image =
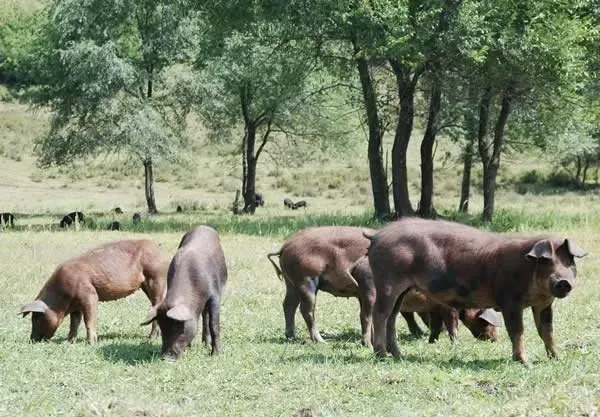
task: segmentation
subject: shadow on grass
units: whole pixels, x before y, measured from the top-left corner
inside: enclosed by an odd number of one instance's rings
[[[149,342],[136,343],[124,341],[120,341],[103,346],[99,348],[99,352],[105,360],[117,364],[137,365],[139,364],[156,362],[162,360],[162,356],[160,352],[160,348],[156,345]]]
[[[350,364],[387,362],[391,364],[404,362],[421,364],[432,364],[444,369],[462,369],[476,372],[480,371],[499,370],[511,363],[507,358],[481,359],[466,360],[458,358],[452,358],[449,360],[440,360],[433,358],[410,354],[404,354],[398,360],[388,355],[384,358],[377,358],[371,351],[364,348],[363,352],[337,352],[333,354],[306,352],[285,355],[280,358],[280,362],[285,363],[295,363],[302,362],[318,364]],[[515,365],[522,366],[522,365],[515,363]]]
[[[359,331],[351,329],[347,329],[339,333],[330,333],[321,331],[321,334],[325,342],[340,343],[354,343],[361,344],[362,340],[362,336]],[[267,335],[259,337],[259,343],[284,344],[303,344],[312,343],[309,337],[296,337],[292,339],[288,338],[282,334],[279,336]],[[405,342],[410,342],[426,338],[428,337],[427,333],[420,337],[412,335],[411,333],[400,333],[398,336],[398,340]]]

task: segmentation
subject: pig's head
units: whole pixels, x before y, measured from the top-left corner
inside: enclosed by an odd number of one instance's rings
[[[566,239],[563,242],[555,240],[545,239],[536,242],[532,248],[526,255],[527,259],[536,264],[534,278],[535,282],[534,285],[554,297],[563,298],[567,296],[574,287],[576,276],[576,268],[574,258],[586,256],[586,252],[575,244],[572,240]]]
[[[36,300],[22,306],[19,314],[23,314],[23,317],[30,313],[32,314],[32,329],[30,339],[33,342],[38,342],[44,340],[49,340],[53,336],[61,321],[59,316],[42,300]]]
[[[459,315],[460,319],[470,331],[476,339],[487,341],[496,341],[498,337],[498,327],[502,327],[502,319],[499,313],[492,309],[484,309],[469,308],[460,310]]]
[[[157,319],[161,331],[162,341],[162,353],[164,359],[173,361],[179,359],[182,355],[185,348],[191,345],[191,341],[195,336],[197,331],[198,319],[196,315],[187,306],[180,304],[170,308],[163,304],[152,308],[149,312],[142,325],[148,324]]]

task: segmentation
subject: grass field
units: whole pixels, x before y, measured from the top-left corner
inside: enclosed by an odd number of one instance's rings
[[[547,229],[573,238],[590,254],[578,263],[578,284],[572,295],[555,304],[555,335],[561,358],[548,361],[530,315],[526,314],[526,348],[533,366],[530,370],[510,360],[511,346],[504,329],[497,343],[478,342],[461,326],[458,343],[452,345],[444,335],[436,345],[409,337],[405,324],[398,323],[403,359],[378,361],[360,343],[358,301],[319,294],[316,317],[327,344],[311,344],[300,313],[296,319],[299,341],[285,341],[281,302],[285,291],[264,254],[277,249],[287,235],[304,226],[322,224],[371,224],[369,213],[371,199],[362,143],[345,155],[323,155],[299,167],[287,169],[267,160],[259,172],[259,188],[265,195],[268,204],[253,217],[234,217],[226,210],[238,185],[237,173],[215,152],[203,151],[193,155],[198,164],[187,176],[170,165],[161,166],[156,192],[161,215],[145,218],[140,227],[130,224],[131,212],[144,209],[141,169],[134,166],[125,174],[118,158],[96,167],[43,171],[36,168],[30,148],[32,137],[45,129],[45,115],[24,113],[22,105],[0,105],[0,141],[4,146],[0,160],[0,211],[15,211],[18,228],[0,233],[0,416],[291,416],[304,407],[317,416],[598,416],[600,405],[600,294],[599,271],[600,196],[596,190],[581,192],[529,184],[525,193],[516,189],[519,177],[533,169],[546,174],[554,168],[550,164],[513,155],[503,169],[497,203],[498,211],[492,230],[533,233]],[[223,354],[212,358],[205,347],[196,343],[182,360],[174,364],[161,361],[159,341],[148,341],[149,328],[139,326],[150,304],[141,292],[123,300],[100,304],[97,345],[85,344],[83,330],[76,344],[65,342],[69,324],[64,324],[49,343],[27,344],[32,323],[16,314],[21,304],[32,299],[59,263],[99,243],[125,237],[151,237],[172,255],[184,230],[195,224],[211,224],[220,231],[230,273],[222,305]],[[449,216],[457,203],[460,164],[438,152],[436,208]],[[82,208],[91,220],[82,230],[59,231],[56,225],[63,213]],[[286,195],[309,200],[308,210],[284,211],[281,201]],[[478,173],[474,177],[473,216],[460,219],[476,224],[481,202]],[[414,199],[418,178],[418,147],[411,154],[411,179]],[[125,232],[110,232],[101,230],[113,219],[122,220]],[[187,210],[182,214],[174,214],[174,207],[183,202]],[[109,213],[117,205],[126,210],[122,216]]]

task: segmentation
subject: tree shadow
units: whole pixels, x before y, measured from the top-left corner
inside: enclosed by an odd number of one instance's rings
[[[120,341],[103,346],[98,349],[104,359],[110,362],[117,364],[137,365],[140,364],[156,362],[162,360],[162,355],[158,346],[147,341],[140,343],[138,343]]]

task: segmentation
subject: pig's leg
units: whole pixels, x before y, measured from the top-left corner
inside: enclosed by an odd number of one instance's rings
[[[154,307],[161,303],[164,298],[165,294],[164,281],[155,277],[151,277],[144,280],[141,285],[141,288],[151,302],[151,305]],[[152,338],[156,338],[160,336],[160,328],[158,324],[157,320],[153,320],[151,326],[151,331],[149,337]]]
[[[309,331],[311,340],[315,342],[324,342],[324,341],[319,332],[316,324],[315,315],[316,296],[318,289],[318,278],[307,277],[303,284],[299,289],[300,303],[300,309]]]
[[[211,303],[207,302],[202,313],[202,340],[205,345],[212,345],[211,340],[212,338],[210,332],[210,328],[209,324],[210,318],[210,314],[209,310],[210,308],[210,304]]]
[[[207,303],[209,307],[209,326],[211,338],[211,342],[212,348],[211,355],[217,355],[221,352],[220,331],[220,302],[219,298],[215,297],[211,297]]]
[[[423,337],[424,333],[417,323],[413,312],[401,312],[401,314],[404,318],[408,326],[410,333],[414,336],[418,338]]]
[[[370,286],[366,288],[362,288],[359,283],[360,320],[361,322],[362,340],[362,344],[368,348],[372,348],[372,344],[373,308],[375,302],[376,296],[375,288]]]
[[[92,295],[83,304],[83,318],[85,323],[87,334],[86,339],[88,343],[94,343],[97,341],[96,326],[97,310],[98,298],[96,294]]]
[[[524,339],[523,332],[524,334],[523,319],[523,311],[522,306],[514,304],[510,304],[503,306],[502,311],[506,327],[512,343],[513,351],[513,360],[519,361],[527,366],[527,357],[524,348]]]
[[[78,311],[74,311],[70,313],[70,330],[68,336],[68,340],[69,342],[73,342],[76,340],[79,326],[81,322],[82,317],[82,313]]]
[[[298,291],[295,286],[286,279],[284,279],[286,286],[286,294],[283,302],[283,306],[285,322],[285,338],[295,338],[295,314],[298,307],[300,303],[300,296]]]
[[[387,340],[387,350],[396,358],[400,357],[400,352],[397,344],[396,331],[396,324],[397,316],[400,311],[401,306],[403,297],[404,297],[405,293],[403,293],[399,296],[398,296],[393,309],[388,319],[386,328]]]
[[[538,333],[544,342],[547,354],[549,358],[553,358],[557,357],[553,337],[553,317],[552,304],[544,308],[538,307],[532,307],[533,314]]]
[[[456,310],[450,307],[440,306],[439,309],[441,317],[450,338],[451,342],[455,342],[457,338],[458,328],[458,314]]]
[[[428,342],[431,343],[435,343],[439,338],[439,336],[443,328],[444,321],[441,312],[437,308],[430,312],[430,319],[429,324],[430,330],[430,334]]]

